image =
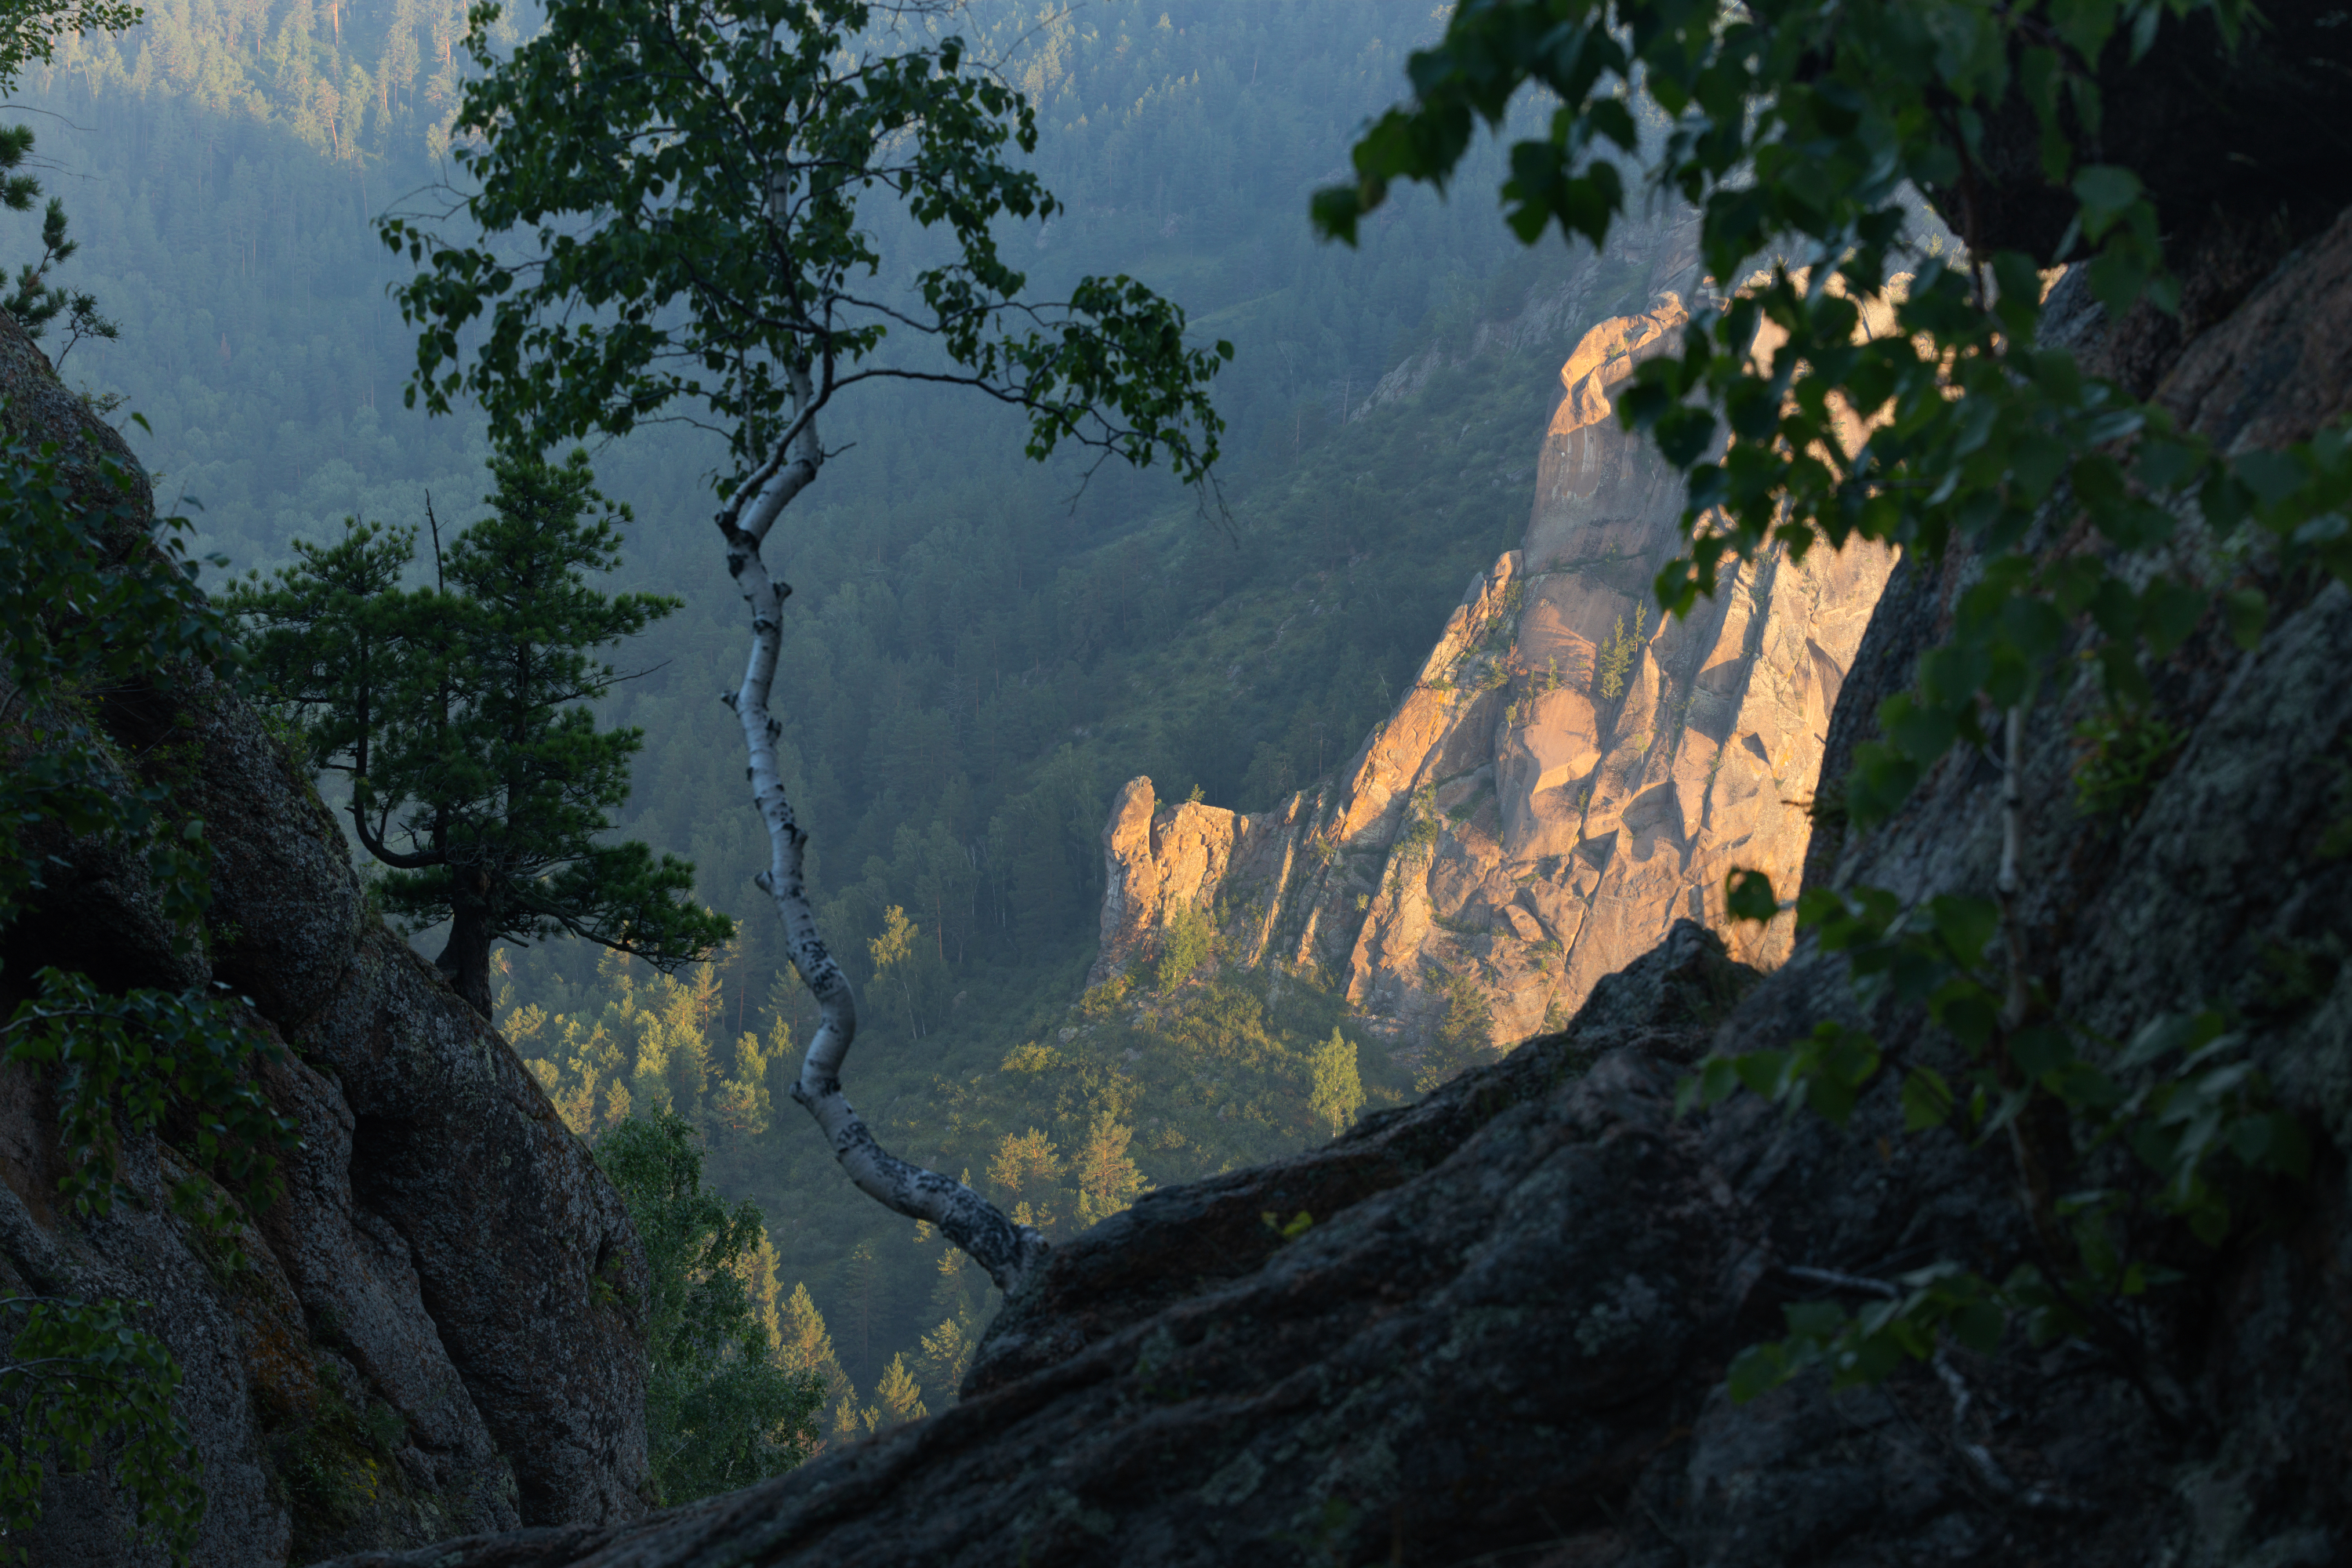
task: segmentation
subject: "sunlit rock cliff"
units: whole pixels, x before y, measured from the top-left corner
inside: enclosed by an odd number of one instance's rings
[[[1736,567],[1686,620],[1658,622],[1650,584],[1682,547],[1683,487],[1643,440],[1620,426],[1612,401],[1642,359],[1672,347],[1686,317],[1678,294],[1662,290],[1646,312],[1606,321],[1586,333],[1559,372],[1562,395],[1541,447],[1535,506],[1522,543],[1471,584],[1409,691],[1345,768],[1266,813],[1244,815],[1198,803],[1161,805],[1148,777],[1126,784],[1110,813],[1097,983],[1149,955],[1171,912],[1189,907],[1215,912],[1232,960],[1312,967],[1331,980],[1372,1028],[1410,1047],[1468,992],[1486,1003],[1496,1040],[1517,1039],[1572,1013],[1600,979],[1652,948],[1678,917],[1717,928],[1739,960],[1769,965],[1786,953],[1788,923],[1735,929],[1723,917],[1725,877],[1734,868],[1762,869],[1790,886],[1803,862],[1828,718],[1894,559],[1876,546],[1790,557],[1777,546],[1752,565]]]

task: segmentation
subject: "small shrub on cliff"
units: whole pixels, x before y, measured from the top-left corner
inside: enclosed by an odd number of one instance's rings
[[[1622,616],[1618,617],[1612,637],[1602,646],[1596,662],[1599,693],[1604,700],[1613,700],[1624,694],[1627,673],[1632,668],[1644,641],[1646,603],[1636,605],[1633,629],[1629,635]]]
[[[652,1477],[664,1504],[680,1504],[791,1469],[807,1458],[818,1438],[815,1417],[825,1394],[824,1380],[814,1372],[788,1370],[783,1350],[760,1315],[743,1281],[744,1266],[765,1239],[764,1215],[748,1199],[730,1207],[703,1185],[698,1135],[684,1119],[665,1109],[615,1126],[596,1145],[597,1159],[620,1192],[646,1247],[652,1281],[643,1309],[648,1346],[646,1426]]]
[[[1217,934],[1208,912],[1185,905],[1171,911],[1163,929],[1160,955],[1155,973],[1155,989],[1163,996],[1171,994],[1194,974],[1214,954]]]

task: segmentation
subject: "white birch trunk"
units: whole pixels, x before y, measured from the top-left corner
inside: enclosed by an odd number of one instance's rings
[[[1014,1225],[1001,1210],[963,1184],[891,1155],[878,1145],[843,1092],[839,1076],[856,1027],[856,1007],[847,980],[816,931],[803,874],[806,835],[798,826],[782,783],[775,747],[782,725],[770,715],[770,702],[781,651],[781,610],[790,587],[772,579],[760,553],[765,536],[789,502],[814,479],[824,457],[815,434],[809,373],[804,365],[792,374],[801,427],[795,438],[777,450],[717,519],[726,541],[729,569],[750,607],[753,645],[741,685],[726,699],[738,715],[747,748],[753,800],[770,837],[771,861],[754,880],[769,895],[784,927],[789,960],[818,1005],[823,1021],[804,1057],[792,1096],[814,1116],[845,1172],[859,1188],[895,1211],[933,1224],[980,1264],[1008,1298],[1042,1267],[1049,1245],[1034,1228]]]

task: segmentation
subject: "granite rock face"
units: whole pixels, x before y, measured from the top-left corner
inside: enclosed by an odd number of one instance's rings
[[[179,1407],[197,1441],[208,1499],[197,1563],[260,1565],[524,1524],[622,1521],[644,1511],[643,1335],[627,1303],[644,1283],[644,1257],[617,1195],[501,1040],[365,908],[337,826],[307,781],[233,690],[200,679],[177,690],[113,693],[101,711],[125,755],[172,759],[176,800],[207,825],[214,896],[200,952],[175,952],[133,861],[91,843],[47,843],[68,864],[0,935],[0,1007],[12,1007],[43,963],[83,969],[109,986],[226,984],[247,998],[244,1025],[279,1053],[258,1069],[272,1104],[299,1122],[303,1145],[285,1162],[285,1195],[249,1220],[237,1243],[252,1267],[232,1269],[169,1210],[163,1194],[187,1169],[168,1139],[126,1148],[124,1176],[139,1198],[98,1219],[59,1212],[55,1116],[44,1085],[17,1068],[0,1073],[0,1290],[150,1301],[141,1323],[168,1345],[185,1377]],[[89,488],[124,509],[123,548],[138,548],[149,498],[129,449],[57,383],[37,349],[0,317],[0,380],[9,430],[134,477],[131,489]],[[53,1568],[145,1561],[125,1547],[122,1504],[101,1479],[52,1479],[43,1522],[21,1544]]]
[[[1522,544],[1474,583],[1396,710],[1339,773],[1264,814],[1241,815],[1194,802],[1161,807],[1148,779],[1132,780],[1118,795],[1104,836],[1107,868],[1097,984],[1150,956],[1171,913],[1186,907],[1220,913],[1230,955],[1244,963],[1312,966],[1332,979],[1367,1025],[1409,1052],[1427,1037],[1465,977],[1488,1002],[1497,1041],[1519,1039],[1570,1016],[1601,977],[1634,960],[1682,917],[1716,926],[1743,961],[1775,963],[1788,952],[1789,923],[1736,929],[1724,916],[1724,879],[1736,867],[1793,881],[1811,837],[1809,805],[1832,711],[1894,556],[1876,546],[1791,559],[1779,547],[1738,570],[1687,619],[1655,625],[1652,579],[1684,546],[1680,481],[1615,416],[1612,398],[1643,359],[1676,344],[1686,313],[1670,290],[1646,313],[1607,321],[1589,331],[1560,371],[1562,395],[1541,446],[1536,505]]]
[[[2147,1245],[2180,1279],[2128,1303],[2119,1330],[1905,1367],[1882,1385],[1832,1394],[1818,1375],[1734,1406],[1721,1380],[1738,1348],[1782,1331],[1781,1309],[1949,1258],[1994,1276],[2038,1256],[2008,1148],[1905,1131],[1891,1074],[1871,1086],[1846,1128],[1742,1098],[1686,1119],[1671,1114],[1672,1079],[1703,1050],[1773,1048],[1830,1017],[1865,1025],[1904,1058],[1948,1050],[1894,1003],[1864,1012],[1840,963],[1805,943],[1760,978],[1694,923],[1596,986],[1570,1024],[1316,1152],[1158,1194],[1063,1247],[991,1330],[961,1403],[758,1487],[628,1525],[531,1531],[352,1559],[352,1568],[690,1568],[728,1563],[1242,1565],[1522,1563],[1541,1568],[2046,1563],[2273,1568],[2352,1559],[2352,934],[2330,832],[2352,818],[2351,593],[2280,583],[2273,626],[2251,655],[2207,627],[2158,671],[2158,701],[2187,738],[2139,801],[2092,813],[2075,805],[2077,692],[2054,695],[2023,752],[2022,912],[2033,974],[2079,1020],[2118,1037],[2162,1013],[2223,1005],[2317,1151],[2309,1180],[2242,1194],[2247,1222],[2213,1247],[2166,1231]],[[2160,385],[2176,408],[2222,443],[2293,440],[2352,408],[2279,367],[2352,360],[2352,342],[2310,343],[2262,323],[2341,323],[2352,297],[2350,214],[2175,357]],[[1901,816],[1865,833],[1832,828],[1811,846],[1809,880],[1984,896],[2000,864],[2001,779],[1981,757],[1954,753],[1932,770]],[[1876,699],[1906,685],[1971,567],[1957,558],[1934,574],[1906,563],[1888,581],[1825,734],[1831,769],[1874,733]],[[2105,328],[2073,298],[2052,297],[2088,353]],[[1287,1241],[1264,1222],[1301,1209],[1314,1224]]]

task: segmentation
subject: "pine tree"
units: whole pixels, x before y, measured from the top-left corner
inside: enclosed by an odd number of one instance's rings
[[[1312,1089],[1309,1100],[1310,1116],[1328,1123],[1334,1137],[1345,1130],[1362,1108],[1366,1098],[1359,1068],[1357,1047],[1335,1026],[1330,1039],[1316,1049],[1311,1062]]]
[[[925,1373],[932,1385],[947,1391],[945,1397],[952,1401],[969,1366],[977,1343],[975,1336],[954,1316],[943,1320],[934,1331],[922,1336],[921,1342]]]
[[[113,340],[119,336],[119,324],[99,313],[95,295],[71,290],[48,281],[48,272],[78,253],[79,243],[68,237],[68,220],[61,198],[51,197],[46,205],[42,232],[42,254],[37,261],[22,264],[14,288],[0,302],[0,310],[12,318],[35,341],[62,314],[66,319],[68,337],[54,363],[60,371],[69,352],[83,339]],[[32,153],[36,136],[30,126],[0,127],[0,208],[27,212],[43,190],[36,175],[17,172]]]
[[[1613,700],[1622,693],[1626,670],[1631,658],[1631,645],[1626,636],[1624,621],[1622,616],[1617,618],[1612,637],[1602,648],[1598,664],[1600,695],[1605,700]]]
[[[1062,1163],[1055,1145],[1038,1129],[1032,1127],[1019,1134],[1004,1134],[988,1169],[989,1181],[1003,1198],[1017,1200],[1016,1223],[1046,1229],[1053,1222],[1049,1202],[1061,1173]]]
[[[781,1354],[784,1348],[783,1321],[783,1300],[779,1275],[780,1258],[771,1237],[762,1232],[754,1248],[742,1258],[739,1273],[743,1279],[755,1315],[767,1332],[771,1345]]]
[[[1472,973],[1466,970],[1446,977],[1447,1008],[1415,1078],[1415,1089],[1425,1094],[1465,1070],[1492,1058],[1492,1004]]]
[[[635,842],[608,842],[612,811],[627,797],[629,760],[643,744],[638,730],[599,731],[587,706],[621,678],[591,656],[675,610],[679,601],[642,593],[606,596],[587,581],[620,564],[617,522],[628,515],[598,494],[583,451],[559,466],[534,459],[495,459],[491,516],[466,529],[445,553],[436,539],[434,586],[404,590],[399,582],[415,556],[415,532],[347,520],[343,540],[327,546],[296,541],[297,564],[233,590],[225,606],[247,623],[254,676],[289,713],[315,768],[350,776],[349,813],[360,841],[388,870],[379,885],[387,906],[422,924],[450,921],[439,966],[477,1011],[489,1016],[491,946],[568,932],[646,959],[665,973],[700,958],[732,933],[732,922],[691,902],[692,865]]]
[[[831,1335],[804,1283],[798,1283],[782,1310],[778,1331],[785,1363],[796,1370],[821,1373],[835,1388],[846,1382],[834,1351]]]
[[[1144,1179],[1129,1152],[1133,1130],[1107,1116],[1096,1116],[1073,1163],[1073,1176],[1078,1190],[1078,1225],[1089,1226],[1127,1207],[1136,1194],[1144,1187]]]
[[[850,1410],[855,1426],[856,1391],[835,1354],[829,1331],[804,1283],[798,1283],[780,1311],[778,1327],[782,1363],[795,1372],[816,1376],[822,1383],[824,1405],[835,1413],[828,1425],[837,1431],[843,1409]]]
[[[1612,701],[1622,695],[1626,686],[1626,678],[1643,645],[1646,617],[1646,604],[1637,604],[1633,631],[1629,636],[1622,616],[1618,617],[1612,636],[1601,651],[1598,665],[1601,696]]]
[[[921,1397],[922,1390],[906,1366],[904,1354],[894,1354],[877,1388],[875,1405],[866,1413],[866,1421],[869,1433],[885,1429],[925,1417],[929,1412]]]
[[[878,1250],[871,1239],[858,1241],[850,1253],[845,1272],[846,1306],[848,1313],[847,1331],[851,1353],[864,1373],[870,1374],[874,1364],[876,1334],[884,1316],[887,1284]]]

